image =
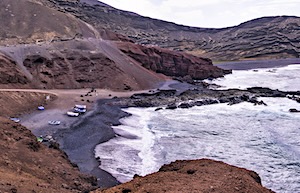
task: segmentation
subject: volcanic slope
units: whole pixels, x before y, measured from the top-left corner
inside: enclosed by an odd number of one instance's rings
[[[76,37],[95,37],[99,34],[90,26],[86,23],[74,17],[73,15],[60,12],[42,5],[36,1],[22,0],[10,1],[12,0],[1,0],[0,5],[0,16],[1,18],[0,23],[1,27],[0,32],[0,45],[8,45],[12,44],[14,45],[22,43],[31,43],[47,41],[50,42],[57,39],[72,39]]]
[[[95,5],[96,0],[82,1],[60,3],[62,1],[56,1],[56,8],[66,11],[87,22],[92,23],[98,29],[105,29],[110,30],[128,37],[135,42],[144,45],[157,45],[161,47],[188,52],[198,56],[208,57],[214,60],[230,60],[264,58],[295,58],[299,57],[300,49],[300,18],[292,16],[279,16],[258,18],[232,27],[218,29],[208,28],[191,27],[141,16],[131,12],[119,10],[102,3]]]
[[[0,84],[2,88],[7,88],[11,87],[20,88],[44,88],[48,89],[53,88],[103,88],[115,90],[141,90],[147,88],[152,88],[167,78],[162,75],[159,75],[146,69],[124,54],[115,47],[114,43],[97,39],[77,39],[61,42],[54,42],[50,44],[36,45],[20,45],[12,47],[4,47],[0,48],[3,54],[0,57],[0,64],[6,76],[2,78]],[[14,68],[14,72],[10,71]]]
[[[0,2],[1,7],[0,14],[3,19],[1,19],[1,25],[4,26],[0,31],[1,38],[0,43],[7,46],[0,47],[0,59],[1,73],[0,84],[2,88],[68,88],[78,88],[89,87],[106,88],[116,90],[139,90],[153,87],[160,82],[166,79],[166,77],[154,73],[142,67],[117,49],[111,41],[102,41],[97,30],[90,25],[71,15],[45,6],[38,1],[21,0],[15,1],[4,0]]]
[[[6,19],[1,21],[5,27],[0,30],[1,37],[0,44],[5,45],[0,47],[0,64],[3,75],[0,79],[0,86],[3,88],[43,88],[47,89],[54,88],[85,88],[89,87],[109,89],[122,91],[131,90],[142,90],[156,87],[167,79],[165,75],[171,75],[183,77],[188,76],[203,79],[209,77],[217,77],[222,76],[228,72],[213,66],[211,60],[199,57],[196,61],[194,56],[177,52],[173,52],[156,47],[154,51],[149,52],[149,48],[138,46],[135,47],[125,36],[117,34],[96,25],[98,21],[83,21],[76,13],[72,12],[70,7],[64,7],[70,4],[79,7],[78,10],[85,11],[80,8],[82,4],[78,1],[74,0],[62,1],[53,1],[39,0],[31,1],[27,0],[11,1],[3,0],[1,4],[0,14]],[[130,44],[132,48],[139,49],[139,53],[142,53],[138,58],[120,48],[120,44],[124,49],[124,44]],[[148,60],[155,55],[157,65],[162,68],[144,68],[145,64],[141,63]],[[96,7],[99,6],[108,6],[101,3],[97,3]],[[195,69],[197,75],[191,70],[181,70],[184,69]],[[94,1],[84,1],[91,4]],[[172,73],[168,72],[170,66]],[[165,74],[157,74],[158,72]]]

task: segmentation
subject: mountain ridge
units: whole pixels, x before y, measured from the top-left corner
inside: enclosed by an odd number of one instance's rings
[[[85,21],[92,21],[95,27],[110,30],[123,35],[135,42],[144,45],[154,45],[173,50],[184,51],[199,56],[210,58],[215,61],[225,60],[223,61],[250,59],[257,59],[262,58],[266,59],[273,58],[295,58],[299,57],[300,41],[300,18],[295,16],[282,16],[266,17],[250,20],[239,25],[226,28],[203,28],[191,27],[142,16],[110,7],[100,6],[96,6],[92,7],[86,4],[81,3],[78,1],[75,3],[64,4],[60,9],[64,9],[75,15]],[[250,28],[251,25],[257,26],[253,29]],[[76,8],[74,6],[74,4],[80,5]]]

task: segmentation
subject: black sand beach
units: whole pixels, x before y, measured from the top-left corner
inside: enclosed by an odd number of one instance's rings
[[[96,160],[94,150],[97,145],[104,142],[109,140],[115,136],[115,134],[111,126],[120,124],[119,120],[124,117],[129,115],[122,111],[120,107],[107,104],[108,101],[112,101],[114,99],[108,100],[104,99],[98,101],[96,106],[90,114],[75,122],[69,129],[64,129],[59,131],[54,135],[60,145],[61,149],[66,152],[69,158],[72,162],[77,164],[79,168],[82,172],[91,174],[97,177],[99,186],[102,187],[111,187],[120,183],[111,175],[105,171],[99,168],[99,161]]]

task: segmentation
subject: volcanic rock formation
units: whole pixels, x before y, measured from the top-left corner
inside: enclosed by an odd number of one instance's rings
[[[216,78],[222,76],[227,73],[230,73],[230,71],[226,71],[214,66],[213,65],[211,60],[207,58],[203,58],[194,56],[181,52],[175,52],[170,50],[164,49],[157,47],[148,47],[126,42],[119,42],[118,46],[122,52],[126,53],[126,54],[140,63],[146,68],[155,72],[162,73],[169,76],[178,77],[182,77],[189,76],[193,79],[197,79]]]
[[[267,193],[271,193],[272,191],[261,186],[261,180],[257,173],[241,168],[231,166],[222,162],[205,159],[189,161],[177,161],[163,167],[156,173],[148,175],[144,177],[137,176],[130,182],[102,191],[95,191],[95,193],[101,192],[106,193],[143,192],[167,192],[171,193],[178,192],[214,192],[235,193],[246,192]]]
[[[29,81],[27,77],[23,74],[21,70],[17,68],[17,63],[7,56],[4,55],[0,53],[0,75],[1,73],[0,80],[0,85],[6,86],[5,85],[11,86],[11,84],[18,85],[23,85],[28,83]]]

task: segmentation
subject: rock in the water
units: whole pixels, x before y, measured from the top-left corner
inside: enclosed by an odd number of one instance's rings
[[[296,108],[292,108],[288,110],[290,111],[288,112],[297,113],[295,112],[300,112],[300,110],[294,109]]]
[[[189,103],[182,103],[177,107],[180,108],[187,108],[191,107]]]
[[[170,110],[175,109],[177,108],[177,105],[174,103],[167,105],[166,109],[172,109]]]

